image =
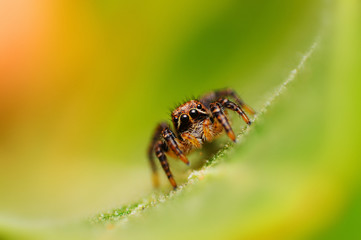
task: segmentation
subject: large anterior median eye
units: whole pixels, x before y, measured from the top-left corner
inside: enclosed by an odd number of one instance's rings
[[[184,114],[182,116],[181,114],[181,119],[182,123],[184,123],[188,122],[189,118],[188,115]]]
[[[192,118],[196,118],[198,115],[198,111],[195,109],[191,109],[189,113]]]

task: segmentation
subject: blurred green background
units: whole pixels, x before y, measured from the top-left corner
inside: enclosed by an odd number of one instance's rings
[[[360,146],[359,106],[360,76],[361,4],[358,0],[336,1],[294,0],[256,1],[242,0],[168,2],[163,0],[149,1],[88,1],[2,0],[0,7],[0,238],[54,238],[54,234],[60,238],[145,238],[202,239],[207,238],[244,239],[328,239],[348,235],[354,240],[357,233],[356,219],[360,214]],[[178,198],[129,221],[128,225],[111,231],[93,226],[77,225],[82,219],[139,199],[152,192],[149,166],[145,151],[155,125],[160,121],[169,119],[170,110],[185,99],[219,88],[232,87],[256,110],[261,108],[274,91],[297,65],[315,40],[316,36],[322,36],[318,48],[286,92],[252,128],[244,143],[236,145],[224,162],[215,168],[216,173],[189,189]],[[183,182],[191,170],[175,160],[170,160],[177,180]],[[166,192],[170,188],[162,173],[162,185]],[[59,222],[70,226],[53,229]],[[241,120],[234,118],[233,125],[243,124]]]

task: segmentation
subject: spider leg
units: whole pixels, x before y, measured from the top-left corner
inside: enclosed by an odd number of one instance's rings
[[[225,98],[222,98],[217,101],[224,107],[234,111],[238,113],[248,125],[251,125],[251,122],[248,117],[242,109],[242,108],[235,103]]]
[[[208,103],[209,104],[213,102],[218,100],[219,98],[232,97],[238,105],[244,109],[249,113],[253,115],[255,112],[252,108],[245,103],[233,89],[227,88],[225,89],[217,90],[213,92],[207,94],[202,97],[200,101],[203,103],[207,104]]]
[[[213,123],[211,119],[209,118],[208,118],[204,120],[203,125],[203,129],[204,137],[206,141],[211,141],[213,137],[212,130],[211,132],[210,127]]]
[[[149,145],[147,153],[148,153],[148,157],[152,171],[153,175],[152,173],[153,186],[156,187],[160,186],[159,185],[159,178],[157,172],[157,168],[155,162],[154,156],[155,146],[157,142],[161,137],[161,133],[164,128],[168,126],[167,125],[166,123],[161,123],[160,125],[159,123],[155,130],[151,141]]]
[[[215,102],[210,104],[210,109],[213,115],[223,127],[225,130],[228,136],[231,140],[235,142],[236,140],[235,134],[234,133],[230,125],[227,117],[224,112],[222,108],[222,106],[219,102]]]
[[[182,133],[181,136],[183,139],[189,141],[191,144],[192,145],[197,148],[201,148],[201,144],[197,139],[197,138],[192,135],[188,133]]]
[[[165,154],[166,150],[167,152],[167,146],[160,140],[156,143],[155,147],[155,151],[156,155],[160,162],[162,167],[168,178],[170,182],[174,189],[176,189],[177,185],[170,170],[166,155]]]
[[[246,104],[245,103],[240,97],[233,89],[227,88],[228,89],[219,90],[215,92],[217,98],[221,98],[225,97],[230,96],[235,99],[236,102],[244,109],[249,113],[253,115],[255,112],[251,107]]]
[[[168,146],[176,155],[178,157],[185,163],[189,166],[189,162],[187,158],[180,149],[179,147],[179,143],[176,141],[176,137],[167,125],[162,131],[162,135]]]

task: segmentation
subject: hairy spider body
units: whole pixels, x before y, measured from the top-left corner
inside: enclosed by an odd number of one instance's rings
[[[193,150],[201,148],[204,143],[211,141],[225,130],[226,133],[232,141],[236,141],[236,137],[231,127],[225,110],[229,109],[238,113],[248,125],[252,124],[244,110],[251,114],[255,113],[253,109],[246,105],[236,93],[231,89],[225,89],[212,92],[205,95],[198,100],[191,100],[177,107],[171,114],[174,129],[174,133],[166,122],[160,123],[155,130],[154,134],[148,149],[148,155],[153,173],[153,183],[156,188],[159,184],[157,170],[154,159],[154,152],[174,189],[177,185],[170,170],[166,155],[179,159],[188,165],[190,164],[186,156]],[[235,102],[230,101],[225,97],[229,97],[235,100]]]

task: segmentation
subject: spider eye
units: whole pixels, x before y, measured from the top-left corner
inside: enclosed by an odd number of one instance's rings
[[[192,118],[196,118],[198,115],[198,111],[195,109],[191,109],[189,113]]]
[[[202,105],[200,104],[198,104],[197,107],[198,109],[202,109]]]
[[[184,114],[182,115],[181,116],[181,121],[184,123],[188,122],[189,118],[188,115]]]

